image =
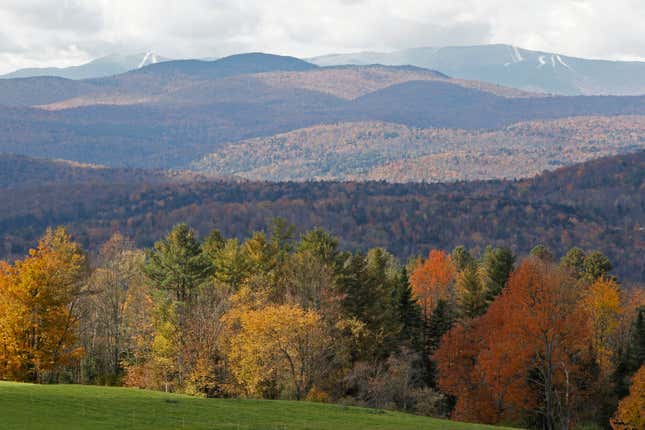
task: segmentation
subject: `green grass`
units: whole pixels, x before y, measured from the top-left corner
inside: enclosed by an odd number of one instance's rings
[[[388,430],[440,430],[471,430],[492,428],[487,426],[466,424],[415,416],[401,413],[305,402],[222,399],[206,399],[141,390],[72,385],[37,385],[0,382],[0,429],[5,430],[19,430],[128,429],[144,430],[148,429],[233,430],[343,430],[369,429]]]

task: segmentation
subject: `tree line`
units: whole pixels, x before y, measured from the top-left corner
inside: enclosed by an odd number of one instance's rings
[[[572,248],[560,259],[541,244],[521,259],[506,247],[488,247],[478,254],[460,245],[450,252],[435,250],[402,263],[384,248],[373,248],[364,253],[343,251],[337,238],[319,227],[296,236],[294,226],[276,218],[266,232],[255,232],[245,240],[225,237],[216,229],[202,239],[184,223],[176,226],[150,249],[138,249],[130,239],[116,233],[94,256],[85,253],[63,228],[49,229],[27,256],[12,263],[0,262],[0,379],[44,383],[63,382],[127,386],[204,396],[308,400],[391,409],[474,422],[515,424],[532,428],[563,429],[589,424],[617,429],[643,428],[645,401],[645,295],[642,290],[623,288],[611,273],[612,263],[600,252]]]

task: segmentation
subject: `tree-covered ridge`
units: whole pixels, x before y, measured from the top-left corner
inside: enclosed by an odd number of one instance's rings
[[[48,185],[54,185],[86,183],[129,184],[139,183],[156,184],[199,180],[203,176],[187,171],[166,171],[158,170],[118,168],[114,169],[99,165],[86,164],[65,160],[53,160],[34,158],[12,154],[0,154],[0,188],[8,188],[33,189]]]
[[[572,248],[560,258],[544,245],[535,246],[528,256],[515,255],[509,248],[489,246],[479,253],[459,245],[449,253],[436,249],[403,263],[384,248],[371,248],[366,253],[342,251],[338,238],[319,228],[295,235],[295,227],[277,218],[266,233],[257,231],[241,241],[213,230],[202,239],[185,224],[176,225],[150,249],[140,250],[122,234],[113,234],[96,255],[88,256],[63,228],[49,229],[29,255],[10,263],[0,262],[0,379],[44,383],[66,382],[137,387],[200,396],[304,400],[396,410],[481,423],[565,430],[579,424],[613,425],[615,429],[637,428],[642,418],[642,369],[645,364],[645,296],[640,289],[624,289],[612,272],[613,264],[602,252]]]
[[[407,66],[391,67],[379,65],[370,65],[368,66],[349,66],[327,67],[304,72],[278,72],[264,73],[256,75],[259,80],[271,86],[279,88],[301,88],[330,94],[341,98],[350,100],[386,87],[396,84],[412,81],[434,80],[448,82],[456,85],[479,90],[504,97],[542,97],[544,94],[538,94],[478,81],[455,79],[433,70]]]
[[[601,157],[645,148],[645,116],[619,116],[615,117],[577,117],[546,121],[534,121],[515,124],[496,131],[478,131],[454,129],[420,129],[399,124],[376,122],[361,122],[320,125],[273,136],[250,139],[225,145],[192,165],[195,170],[219,176],[233,176],[254,180],[286,181],[331,180],[385,180],[389,182],[448,182],[452,181],[531,177],[544,171]]]
[[[242,238],[254,230],[266,230],[267,220],[282,216],[303,230],[320,226],[339,236],[344,249],[365,249],[382,246],[403,258],[435,248],[447,249],[462,244],[480,251],[490,244],[510,247],[517,253],[527,253],[535,243],[544,243],[559,254],[574,246],[601,250],[617,263],[616,273],[630,281],[642,282],[644,274],[643,186],[645,179],[645,152],[598,160],[546,173],[534,178],[517,181],[499,181],[441,184],[390,184],[379,182],[284,183],[201,181],[151,185],[141,184],[80,183],[44,186],[28,189],[0,190],[0,197],[11,204],[0,207],[0,233],[3,244],[1,250],[6,257],[22,255],[48,225],[67,224],[84,245],[94,249],[116,230],[123,232],[141,246],[147,246],[176,223],[187,221],[203,235],[217,227],[226,235]]]

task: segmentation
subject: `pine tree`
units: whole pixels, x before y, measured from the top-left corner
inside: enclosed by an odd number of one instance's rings
[[[173,228],[166,238],[155,243],[153,251],[149,253],[149,257],[145,267],[145,272],[156,288],[173,293],[177,302],[185,302],[190,301],[197,289],[208,277],[212,270],[212,266],[204,255],[199,242],[194,231],[190,229],[184,224],[179,224]]]
[[[514,269],[515,257],[510,249],[505,247],[498,248],[489,248],[482,258],[481,269],[486,281],[486,299],[490,302],[494,300],[502,291],[510,275]]]
[[[584,268],[586,277],[589,282],[594,282],[601,277],[605,276],[612,268],[612,265],[609,259],[603,254],[599,251],[593,251],[586,256],[583,261]]]
[[[457,315],[451,304],[444,300],[440,300],[433,311],[425,329],[425,336],[426,342],[423,355],[426,377],[426,381],[431,387],[436,387],[437,377],[437,373],[436,364],[431,357],[439,347],[442,338],[452,327],[456,321]]]
[[[536,257],[545,262],[553,262],[555,258],[554,254],[549,248],[542,244],[539,244],[532,248],[529,255]]]
[[[645,307],[641,307],[638,311],[633,326],[629,351],[629,371],[634,372],[645,364]]]
[[[454,264],[455,270],[459,272],[465,269],[466,267],[475,262],[475,260],[467,249],[462,245],[458,246],[452,251],[451,256],[453,264]]]
[[[421,309],[414,297],[413,292],[408,277],[406,268],[402,267],[396,287],[394,291],[396,296],[395,299],[398,303],[398,315],[402,326],[400,342],[419,352],[422,352],[421,337],[421,332],[423,324]]]
[[[574,247],[569,250],[562,258],[560,261],[560,265],[571,273],[576,279],[580,279],[584,274],[585,269],[584,266],[584,262],[586,255],[584,251],[580,248]]]
[[[482,276],[479,269],[476,265],[472,264],[458,274],[457,279],[458,304],[461,316],[467,319],[472,319],[485,313],[487,306],[487,293],[482,280]]]
[[[231,288],[232,291],[237,291],[249,275],[250,270],[248,261],[237,239],[229,239],[224,244],[221,250],[216,256],[214,260],[214,276],[216,280]]]
[[[213,229],[206,237],[201,245],[203,253],[209,261],[212,264],[225,245],[225,240],[218,229]]]

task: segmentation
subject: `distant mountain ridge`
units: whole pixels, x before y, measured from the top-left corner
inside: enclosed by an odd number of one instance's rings
[[[386,53],[380,52],[364,52],[326,55],[307,59],[318,66],[326,66],[350,64],[359,65],[375,64],[392,65],[410,65],[437,70],[452,77],[483,81],[525,90],[565,95],[645,95],[645,62],[613,61],[586,59],[567,56],[560,54],[529,50],[510,45],[489,45],[444,47],[422,47]]]
[[[491,45],[428,47],[414,48],[391,52],[363,52],[325,55],[302,60],[294,57],[270,55],[273,59],[290,59],[294,70],[306,70],[314,65],[325,67],[331,66],[356,65],[414,66],[442,73],[448,77],[486,82],[530,92],[565,95],[645,95],[645,62],[633,61],[614,61],[579,58],[556,53],[530,50],[511,45],[495,44]],[[253,63],[242,64],[256,56],[257,65],[267,61],[260,58],[269,54],[256,53],[232,55],[228,57],[178,60],[172,60],[151,52],[130,55],[116,54],[96,59],[82,65],[64,68],[35,68],[23,69],[0,76],[0,79],[41,77],[46,76],[78,80],[101,78],[143,69],[149,72],[172,74],[178,72],[210,78],[226,76],[225,68],[220,65],[219,70],[215,75],[210,74],[209,64],[224,60],[234,69],[246,67],[248,73],[262,73],[262,67],[255,68]],[[167,62],[173,62],[162,67],[149,69],[144,66],[157,65]]]
[[[183,169],[226,146],[294,131],[306,135],[309,128],[343,123],[396,124],[412,129],[451,129],[484,134],[516,123],[593,116],[601,117],[645,115],[645,96],[547,96],[484,82],[451,78],[442,73],[413,66],[342,66],[320,67],[293,57],[249,52],[212,61],[186,60],[162,62],[114,76],[93,79],[75,80],[53,77],[41,77],[0,80],[0,152],[127,168]],[[357,151],[345,158],[339,153],[330,158],[323,154],[313,160],[316,171],[302,170],[315,176],[338,178],[363,177],[366,161],[370,170],[368,178],[383,177],[375,171],[402,160],[399,156],[374,163],[374,157]],[[385,171],[387,180],[439,180],[436,169],[428,169],[428,177],[419,177],[423,162],[391,165],[395,178]],[[618,153],[642,146],[642,141],[635,142],[630,138],[602,150],[597,155]],[[262,153],[262,144],[255,151],[241,154],[242,173],[256,168],[253,153]],[[552,139],[533,140],[543,149],[551,151],[550,142],[563,140],[562,131],[555,126]],[[500,168],[500,172],[483,171],[474,177],[503,177],[514,173]],[[517,155],[522,137],[511,133],[509,142]],[[598,133],[612,130],[612,120],[606,118]],[[549,155],[537,157],[539,167],[553,157]],[[225,174],[229,171],[216,164],[213,172]],[[374,143],[367,138],[357,140],[361,145]],[[338,166],[320,166],[336,159]],[[289,169],[288,157],[282,157],[284,168]],[[425,148],[418,156],[434,155]],[[294,179],[291,172],[276,177]],[[448,132],[444,145],[454,141]],[[589,158],[571,157],[569,163]],[[212,171],[208,159],[204,171]],[[502,150],[504,144],[491,145]],[[226,157],[237,152],[228,150]],[[409,165],[412,175],[405,172]],[[603,137],[600,142],[612,141]]]
[[[168,61],[130,71],[131,74],[171,75],[180,74],[202,79],[214,79],[243,74],[251,74],[274,71],[304,71],[314,69],[318,66],[297,58],[289,56],[284,56],[255,52],[250,53],[238,54],[225,57],[213,61],[197,60],[193,59]]]
[[[225,145],[252,138],[265,137],[320,125],[348,122],[383,122],[400,124],[412,128],[449,128],[467,130],[494,130],[520,122],[586,116],[645,115],[645,97],[605,96],[546,96],[483,82],[449,78],[442,74],[426,69],[396,66],[362,66],[318,67],[295,58],[253,53],[229,57],[210,62],[190,61],[173,61],[157,64],[116,76],[78,81],[50,77],[0,80],[0,151],[30,156],[72,160],[83,163],[122,167],[183,169]]]
[[[36,77],[56,77],[75,80],[91,79],[111,76],[170,60],[153,52],[144,52],[146,53],[126,54],[114,54],[96,59],[82,65],[60,68],[56,67],[36,68],[27,68],[14,71],[0,76],[0,79],[27,78]]]

